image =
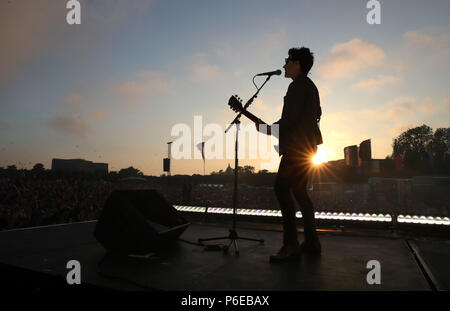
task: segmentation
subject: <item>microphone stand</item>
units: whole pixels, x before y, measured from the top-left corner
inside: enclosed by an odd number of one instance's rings
[[[250,241],[255,241],[264,244],[264,239],[258,239],[242,237],[239,236],[236,230],[237,201],[238,183],[238,141],[240,125],[240,118],[243,112],[240,112],[230,124],[225,131],[226,134],[234,123],[236,126],[235,153],[234,187],[233,194],[233,218],[232,227],[229,231],[229,235],[225,236],[210,238],[202,239],[198,239],[198,241],[201,245],[203,241],[209,241],[218,240],[229,239],[230,241],[229,245],[224,247],[223,250],[226,253],[233,243],[236,255],[239,255],[239,251],[237,243],[238,239]],[[257,96],[262,88],[267,82],[271,77],[271,75],[268,75],[265,81],[257,91],[247,102],[244,107],[245,111]]]

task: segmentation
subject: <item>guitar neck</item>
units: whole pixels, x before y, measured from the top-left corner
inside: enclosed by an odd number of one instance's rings
[[[256,124],[258,125],[262,124],[266,124],[265,122],[258,118],[254,115],[248,111],[247,110],[243,110],[240,112]]]

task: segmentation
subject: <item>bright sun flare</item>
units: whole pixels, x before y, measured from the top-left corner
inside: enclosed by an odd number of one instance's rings
[[[320,164],[328,161],[327,157],[327,153],[323,150],[319,149],[317,152],[317,153],[313,158],[313,162],[315,165],[319,165]]]

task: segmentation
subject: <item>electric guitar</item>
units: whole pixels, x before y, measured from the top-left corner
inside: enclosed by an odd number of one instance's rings
[[[242,100],[236,95],[234,95],[229,98],[228,104],[232,110],[236,112],[241,113],[247,117],[249,119],[254,122],[257,128],[257,130],[265,134],[275,136],[278,140],[279,138],[279,132],[277,131],[272,131],[272,130],[271,126],[254,115],[244,108],[242,104]],[[261,125],[265,125],[266,131],[260,131],[260,127]],[[275,150],[279,153],[279,145],[274,145]]]

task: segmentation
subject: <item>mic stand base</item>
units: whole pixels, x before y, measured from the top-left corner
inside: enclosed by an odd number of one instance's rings
[[[223,247],[223,251],[226,253],[229,249],[232,244],[233,244],[235,250],[235,254],[239,256],[239,251],[237,243],[237,240],[255,241],[264,244],[264,240],[262,239],[258,239],[242,237],[239,237],[236,230],[234,229],[229,229],[229,236],[210,238],[202,239],[198,239],[198,241],[201,245],[203,241],[209,241],[220,240],[229,239],[230,243],[226,246]]]

